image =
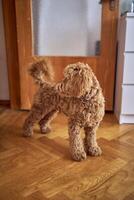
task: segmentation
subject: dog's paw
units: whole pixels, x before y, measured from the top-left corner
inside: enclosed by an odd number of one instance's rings
[[[100,147],[98,146],[92,146],[94,147],[89,147],[87,153],[92,156],[100,156],[102,153],[102,151]]]
[[[23,131],[23,136],[26,137],[31,137],[33,135],[33,131]]]
[[[51,127],[46,126],[48,127],[44,126],[42,127],[40,127],[41,133],[44,134],[51,132]]]
[[[86,152],[84,151],[76,151],[72,153],[72,158],[76,161],[80,161],[85,160],[87,156],[86,157]]]

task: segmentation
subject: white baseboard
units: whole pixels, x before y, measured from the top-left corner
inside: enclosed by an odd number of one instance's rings
[[[119,123],[122,124],[126,123],[130,124],[134,124],[134,115],[120,115],[118,121],[119,119]]]

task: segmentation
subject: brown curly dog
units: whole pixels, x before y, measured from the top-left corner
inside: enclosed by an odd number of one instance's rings
[[[44,60],[40,60],[32,64],[32,65],[29,71],[35,80],[40,86],[40,87],[35,96],[33,105],[29,114],[27,118],[24,123],[23,130],[24,136],[31,136],[33,133],[33,127],[34,123],[39,122],[40,128],[42,133],[50,132],[50,123],[53,118],[57,112],[62,112],[68,116],[69,128],[69,133],[70,149],[73,160],[80,161],[86,159],[86,155],[97,156],[101,155],[102,152],[96,141],[96,131],[104,115],[104,98],[102,92],[102,90],[96,77],[89,66],[86,64],[78,62],[78,63],[68,65],[64,71],[64,78],[61,82],[57,83],[52,83],[48,81],[52,79],[53,75],[51,68],[47,66],[46,62]],[[80,128],[84,128],[85,136],[84,143],[80,135]]]

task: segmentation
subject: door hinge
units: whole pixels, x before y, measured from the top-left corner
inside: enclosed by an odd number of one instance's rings
[[[110,10],[114,10],[116,6],[116,0],[109,0],[109,8]],[[100,0],[99,3],[99,4],[103,4],[102,3],[103,0]]]

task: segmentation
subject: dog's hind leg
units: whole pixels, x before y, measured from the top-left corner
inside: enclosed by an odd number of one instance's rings
[[[100,156],[102,153],[101,149],[98,145],[96,139],[96,131],[98,127],[98,126],[94,127],[86,127],[84,128],[85,132],[85,147],[87,154],[88,154],[92,156]]]
[[[30,112],[24,123],[23,128],[23,135],[26,136],[31,136],[33,133],[33,127],[36,122],[40,121],[43,115],[42,111],[39,107],[35,106],[34,108],[34,105]]]
[[[69,120],[69,134],[70,148],[72,156],[72,157],[74,160],[79,161],[86,159],[86,153],[84,147],[83,141],[80,135],[80,128],[79,124],[74,121],[76,120]]]
[[[47,133],[51,131],[50,123],[56,116],[58,112],[57,110],[52,110],[52,111],[48,113],[39,121],[39,125],[40,127],[41,133]]]

